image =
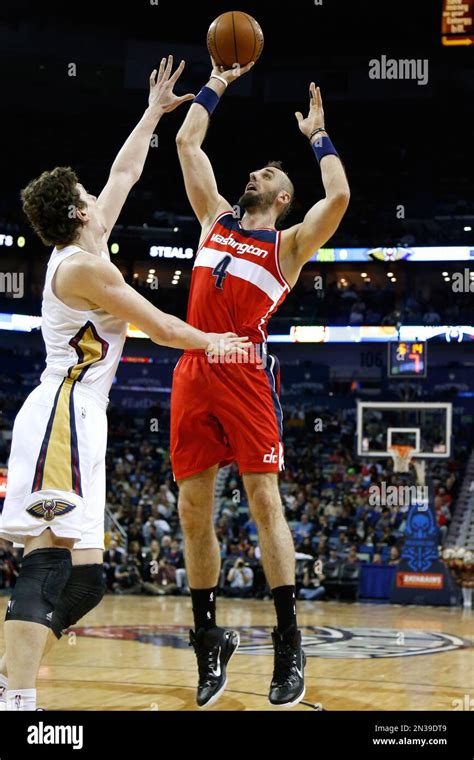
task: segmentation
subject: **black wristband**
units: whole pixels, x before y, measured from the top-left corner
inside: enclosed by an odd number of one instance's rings
[[[322,131],[326,132],[326,130],[324,127],[320,127],[320,128],[315,129],[311,134],[309,138],[310,142],[314,136],[315,135],[319,132]]]

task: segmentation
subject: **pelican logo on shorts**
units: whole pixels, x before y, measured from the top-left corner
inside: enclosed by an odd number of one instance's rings
[[[32,516],[39,519],[43,519],[48,522],[53,521],[55,517],[62,516],[73,510],[76,506],[75,504],[58,499],[46,499],[37,502],[25,510]]]
[[[276,464],[278,460],[278,456],[275,452],[275,446],[273,446],[270,453],[265,454],[263,457],[263,462],[269,464]]]

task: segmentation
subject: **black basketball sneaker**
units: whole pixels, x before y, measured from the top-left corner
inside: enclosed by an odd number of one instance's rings
[[[215,703],[224,691],[227,683],[226,667],[239,645],[240,637],[237,631],[216,627],[208,630],[200,629],[196,632],[190,630],[190,644],[194,649],[198,664],[199,679],[197,693],[197,703],[200,708],[207,707]]]
[[[291,707],[299,703],[305,695],[304,674],[304,667],[306,663],[306,657],[301,645],[301,632],[293,625],[282,634],[275,628],[272,634],[274,650],[274,667],[273,676],[270,688],[269,699],[270,704],[277,707]]]

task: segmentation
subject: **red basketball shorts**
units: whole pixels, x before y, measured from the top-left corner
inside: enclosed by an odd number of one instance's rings
[[[217,464],[222,467],[236,460],[240,473],[255,472],[278,472],[283,469],[282,411],[279,399],[279,363],[275,356],[268,355],[266,365],[237,363],[210,363],[202,351],[186,351],[179,360],[174,370],[171,400],[171,461],[174,477],[178,481],[203,471]]]

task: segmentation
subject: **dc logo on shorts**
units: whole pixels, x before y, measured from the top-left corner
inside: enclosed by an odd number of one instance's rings
[[[265,454],[263,457],[263,462],[269,464],[276,464],[278,460],[278,456],[275,452],[275,447],[273,446],[270,453]]]
[[[43,519],[48,522],[53,521],[55,517],[61,516],[73,510],[77,505],[58,499],[52,499],[50,500],[40,500],[25,510],[32,516],[39,519]]]

